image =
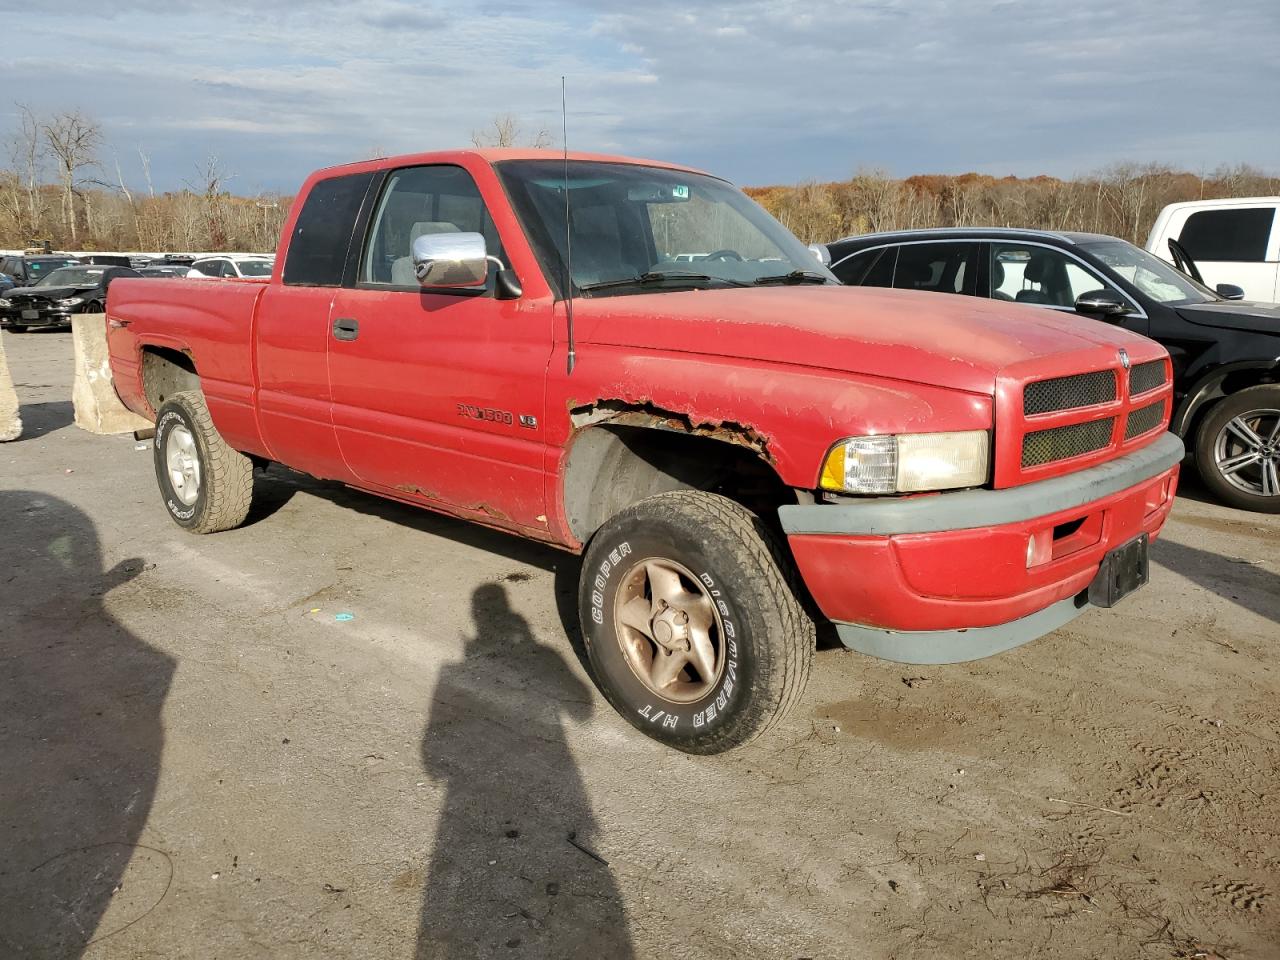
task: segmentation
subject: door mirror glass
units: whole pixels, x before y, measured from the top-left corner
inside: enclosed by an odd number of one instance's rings
[[[489,263],[484,235],[479,233],[449,232],[420,235],[412,243],[412,254],[415,274],[422,288],[459,288],[483,286],[487,281]]]
[[[1129,312],[1129,306],[1116,294],[1103,288],[1081,294],[1075,301],[1075,310],[1080,313],[1109,318],[1120,316]]]
[[[1215,291],[1226,300],[1243,300],[1245,295],[1243,288],[1234,284],[1224,283],[1216,284]]]

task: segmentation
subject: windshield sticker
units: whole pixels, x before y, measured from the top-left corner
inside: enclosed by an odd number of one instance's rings
[[[689,187],[686,185],[672,185],[672,198],[680,200],[687,200],[689,197]]]

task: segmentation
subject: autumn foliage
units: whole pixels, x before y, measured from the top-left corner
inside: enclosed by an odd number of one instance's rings
[[[1280,179],[1249,167],[1222,168],[1207,176],[1175,171],[1164,165],[1123,163],[1076,179],[996,177],[974,173],[955,175],[919,175],[896,180],[879,171],[861,171],[847,181],[750,188],[746,191],[806,242],[823,242],[850,235],[891,230],[946,226],[1001,226],[1104,233],[1143,244],[1158,211],[1169,202],[1212,198],[1280,194]]]

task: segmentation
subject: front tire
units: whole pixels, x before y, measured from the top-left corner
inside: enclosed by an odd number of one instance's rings
[[[744,744],[773,728],[798,701],[806,683],[815,644],[815,626],[802,607],[789,574],[790,566],[775,538],[754,514],[726,498],[700,491],[678,491],[647,498],[614,516],[594,535],[585,554],[580,587],[580,613],[588,656],[605,696],[625,719],[654,739],[688,753],[713,755]]]
[[[1239,391],[1218,402],[1208,413],[1197,434],[1196,451],[1197,466],[1204,482],[1221,501],[1236,508],[1265,513],[1280,513],[1280,385],[1260,385]]]
[[[227,445],[215,429],[202,394],[196,390],[174,394],[160,407],[157,416],[153,455],[157,479],[167,512],[177,524],[190,532],[204,534],[232,529],[243,523],[250,509],[253,490],[253,468],[250,460]]]

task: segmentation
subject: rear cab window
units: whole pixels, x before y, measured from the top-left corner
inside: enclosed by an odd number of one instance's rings
[[[342,285],[357,217],[370,184],[375,175],[372,171],[322,179],[313,185],[296,220],[290,237],[283,274],[283,283],[287,285],[337,287]]]

